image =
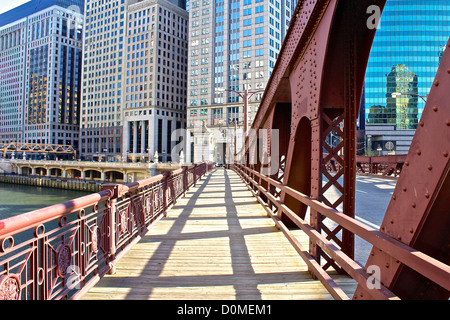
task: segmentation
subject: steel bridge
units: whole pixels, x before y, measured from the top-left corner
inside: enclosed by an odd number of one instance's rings
[[[299,0],[276,64],[252,126],[247,135],[244,146],[227,169],[216,170],[212,163],[203,163],[125,185],[108,185],[102,192],[23,215],[0,221],[0,298],[18,299],[141,298],[211,298],[215,297],[309,299],[323,298],[350,299],[448,299],[450,288],[449,246],[450,217],[448,213],[450,128],[450,50],[445,51],[408,155],[388,170],[401,172],[379,230],[355,219],[355,183],[357,171],[364,169],[355,153],[357,120],[366,66],[375,30],[367,27],[367,8],[373,4],[383,9],[386,0]],[[365,267],[354,261],[355,236],[362,238],[373,246]],[[329,145],[326,138],[331,131],[342,141],[337,145]],[[338,190],[338,197],[330,197],[330,189]],[[180,288],[199,288],[184,293]],[[248,200],[248,191],[254,196],[253,203]],[[222,291],[213,296],[219,286]]]

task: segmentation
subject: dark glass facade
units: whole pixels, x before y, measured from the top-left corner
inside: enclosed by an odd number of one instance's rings
[[[406,153],[412,137],[401,139],[401,130],[415,130],[426,102],[424,102],[433,82],[444,49],[450,35],[450,0],[388,0],[381,18],[381,22],[375,37],[366,73],[365,86],[365,112],[366,126],[377,126],[381,129],[376,134],[389,137],[379,138],[383,151],[393,151],[384,149],[386,142],[391,141]],[[371,149],[377,149],[375,144]],[[391,131],[397,131],[395,135]]]
[[[47,107],[47,98],[48,76],[48,45],[44,45],[30,50],[29,55],[30,66],[29,71],[29,85],[28,108],[28,124],[37,124],[46,123],[47,113],[46,109]]]

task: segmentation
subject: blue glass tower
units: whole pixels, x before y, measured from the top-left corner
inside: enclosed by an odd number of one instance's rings
[[[416,128],[425,104],[426,97],[431,87],[444,49],[450,35],[450,0],[388,0],[385,7],[374,41],[366,72],[364,100],[366,127],[366,154],[385,154],[392,152],[399,154],[407,153]]]

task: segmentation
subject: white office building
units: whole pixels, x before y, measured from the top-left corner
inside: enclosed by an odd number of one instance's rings
[[[187,24],[188,15],[181,4],[160,0],[116,0],[110,1],[86,0],[86,14],[83,75],[83,95],[81,135],[83,157],[90,159],[114,161],[153,161],[156,151],[160,162],[172,161],[170,156],[172,147],[171,134],[176,128],[184,128],[186,120]]]

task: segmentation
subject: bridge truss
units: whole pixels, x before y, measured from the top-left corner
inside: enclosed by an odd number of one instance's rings
[[[253,134],[247,134],[245,146],[237,156],[237,161],[232,167],[238,172],[308,264],[312,275],[320,279],[336,298],[346,298],[326,272],[329,268],[351,275],[359,284],[353,299],[448,299],[450,287],[449,244],[450,216],[448,212],[448,196],[450,192],[449,165],[450,133],[450,108],[446,105],[450,98],[448,88],[450,84],[450,50],[446,51],[443,58],[408,155],[402,166],[402,172],[379,231],[355,221],[356,128],[366,67],[375,31],[368,27],[368,7],[374,5],[382,10],[386,0],[341,1],[337,0],[299,0],[279,56],[252,127]],[[354,261],[354,239],[356,235],[371,243],[374,247],[364,268]],[[289,230],[292,226],[300,228],[310,236],[309,250],[304,250]],[[336,145],[330,144],[327,137],[331,131],[341,142]],[[330,189],[337,190],[340,195],[337,200],[331,200]],[[338,225],[334,228],[327,227],[326,220],[332,220]],[[329,166],[330,162],[336,164],[332,171]]]

